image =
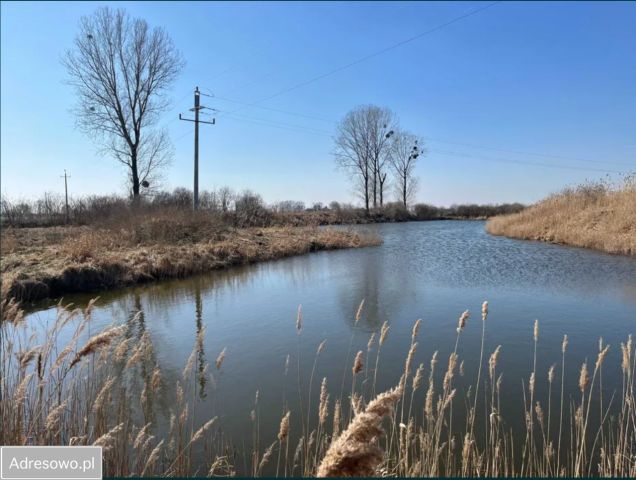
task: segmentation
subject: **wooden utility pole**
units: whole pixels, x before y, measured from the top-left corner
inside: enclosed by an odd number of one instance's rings
[[[190,121],[195,123],[194,140],[194,175],[193,198],[193,210],[198,210],[199,204],[199,127],[199,123],[215,125],[215,118],[210,122],[199,120],[199,111],[207,107],[200,105],[200,92],[197,85],[194,92],[194,108],[190,109],[190,111],[194,111],[195,120],[184,118],[179,113],[179,120]]]
[[[69,212],[68,194],[68,190],[67,179],[71,177],[69,175],[68,177],[66,170],[64,170],[64,175],[60,178],[64,178],[65,188],[65,221],[67,225],[69,222],[70,217]]]

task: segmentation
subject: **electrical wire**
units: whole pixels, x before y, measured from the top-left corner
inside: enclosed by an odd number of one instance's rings
[[[259,104],[316,82],[383,54],[438,31],[450,25],[486,10],[496,5],[500,1],[496,1],[484,6],[479,7],[425,31],[372,53],[364,56],[348,63],[307,80],[288,87],[268,96],[256,101],[249,103],[234,110],[228,113],[234,113]]]

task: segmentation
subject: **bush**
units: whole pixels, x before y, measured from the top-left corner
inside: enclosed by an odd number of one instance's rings
[[[265,206],[261,196],[250,191],[246,190],[239,196],[235,199],[234,222],[237,227],[250,227],[255,226],[262,227],[271,225],[272,214]]]
[[[392,202],[385,205],[382,210],[385,218],[390,221],[395,222],[402,222],[410,220],[412,217],[410,213],[406,207],[402,203],[398,202]]]

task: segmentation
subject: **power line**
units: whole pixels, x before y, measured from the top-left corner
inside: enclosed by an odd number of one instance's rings
[[[288,128],[293,129],[300,131],[305,131],[308,133],[314,133],[319,135],[323,135],[331,138],[333,136],[333,132],[328,131],[306,126],[286,123],[282,122],[274,121],[267,119],[243,115],[244,114],[227,113],[228,116],[225,118],[230,118],[236,120],[244,120],[252,122],[258,122],[264,125],[272,126],[276,126]]]
[[[614,173],[616,174],[625,173],[620,171],[572,165],[560,165],[502,158],[491,157],[444,150],[434,148],[428,150],[433,153],[455,157],[471,158],[485,161],[532,166],[546,168],[552,168],[585,171],[591,171],[605,173]],[[332,138],[332,134],[326,131],[293,124],[283,123],[249,116],[226,113],[228,119],[241,122],[245,122],[256,125],[276,128],[288,131],[307,133]],[[427,141],[427,136],[423,138]]]
[[[611,173],[620,174],[625,172],[603,169],[584,167],[580,167],[569,165],[559,165],[543,163],[498,158],[467,154],[459,152],[445,151],[443,150],[433,149],[429,151],[439,154],[460,157],[473,158],[482,160],[495,162],[535,166],[549,168],[568,169],[584,171],[592,171],[604,173]]]
[[[602,164],[609,164],[627,166],[634,168],[636,167],[636,165],[622,162],[595,160],[558,155],[548,154],[533,152],[526,152],[517,150],[513,150],[474,144],[447,140],[431,137],[425,137],[426,140],[429,141],[467,147],[497,151],[504,153],[509,153],[519,155],[535,156],[540,157],[559,159],[580,162]]]
[[[261,109],[284,114],[294,116],[317,120],[324,122],[335,124],[338,122],[331,120],[312,115],[302,113],[292,112],[285,110],[274,108],[267,107],[259,105],[253,105],[248,102],[244,102],[215,95],[210,95],[215,99],[227,102],[250,106]],[[226,113],[229,114],[230,112]]]
[[[396,43],[341,66],[302,82],[296,84],[286,88],[266,97],[238,108],[228,113],[233,113],[256,105],[263,102],[290,92],[308,85],[352,67],[409,43],[438,31],[452,24],[479,13],[499,3],[499,1],[495,1],[485,6],[474,9],[464,14],[453,18],[428,30]]]
[[[469,143],[431,137],[425,135],[424,139],[428,142],[440,143],[495,151],[505,153],[520,155],[540,157],[564,160],[568,161],[588,163],[603,165],[612,165],[625,166],[636,169],[636,165],[623,162],[596,160],[587,159],[569,156],[517,150]],[[320,120],[335,125],[339,122],[308,114],[260,106],[254,106],[257,108],[295,116]],[[310,129],[313,131],[323,133],[330,137],[334,136],[331,132],[302,125],[280,124],[301,130]],[[277,126],[275,125],[270,125],[271,120],[267,119],[245,117],[246,120],[256,121],[269,126]],[[245,102],[215,96],[214,98],[234,103],[249,105]],[[240,118],[234,118],[236,121],[245,115],[236,115],[235,111],[225,112],[225,115],[231,115]]]

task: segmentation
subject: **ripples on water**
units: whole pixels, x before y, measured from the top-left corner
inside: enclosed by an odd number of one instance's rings
[[[275,437],[285,398],[297,398],[296,353],[300,347],[302,376],[305,390],[317,345],[326,338],[327,346],[317,365],[313,393],[318,394],[320,378],[327,376],[334,397],[339,393],[343,371],[351,372],[345,361],[352,331],[356,331],[352,351],[365,350],[369,335],[387,320],[392,327],[383,350],[377,388],[395,386],[402,370],[414,320],[421,318],[420,344],[414,364],[428,363],[434,350],[439,350],[442,365],[455,343],[457,316],[466,308],[474,312],[462,337],[459,359],[466,359],[466,378],[475,381],[481,334],[480,305],[485,298],[491,303],[486,336],[487,355],[501,343],[500,367],[504,374],[503,416],[515,420],[523,415],[521,381],[528,378],[532,368],[532,328],[535,318],[540,320],[538,385],[543,385],[550,364],[559,363],[562,334],[569,334],[568,364],[573,371],[566,379],[567,393],[576,392],[577,371],[584,360],[595,361],[599,337],[612,346],[603,379],[609,394],[621,385],[618,375],[619,343],[636,330],[636,259],[580,249],[494,237],[485,233],[483,222],[440,221],[364,226],[359,229],[377,232],[385,240],[381,247],[318,253],[185,279],[103,293],[94,314],[93,331],[113,322],[130,322],[130,336],[149,332],[155,347],[157,359],[168,382],[176,382],[194,344],[196,334],[204,325],[207,330],[205,342],[197,357],[200,370],[226,346],[228,354],[221,372],[214,372],[214,384],[202,382],[197,393],[201,403],[196,412],[199,423],[219,414],[223,430],[239,445],[251,437],[250,413],[256,389],[260,390],[261,434],[265,444]],[[300,342],[294,328],[298,304],[303,306],[304,324]],[[42,307],[30,315],[46,322],[55,312]],[[289,379],[283,376],[285,358],[289,353],[294,358]],[[363,298],[366,303],[361,321],[354,326],[355,311]],[[91,297],[77,294],[66,299],[82,306]],[[131,323],[136,311],[144,313]],[[163,402],[166,412],[170,401]]]

